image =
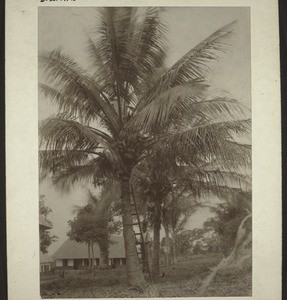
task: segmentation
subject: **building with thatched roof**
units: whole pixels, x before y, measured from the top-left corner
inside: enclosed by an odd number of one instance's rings
[[[88,259],[88,247],[86,243],[79,243],[68,238],[52,256],[55,262],[56,269],[82,269],[87,268],[89,264]],[[114,236],[112,239],[112,243],[109,249],[109,265],[116,267],[117,266],[126,264],[126,259],[124,245],[124,241],[123,236]],[[100,252],[99,248],[97,244],[94,244],[94,250],[95,266],[100,266]]]
[[[43,273],[49,273],[52,269],[54,265],[54,261],[52,257],[51,257],[47,254],[43,254],[40,250],[40,272]]]
[[[45,254],[40,251],[40,272],[43,273],[49,273],[51,270],[54,264],[54,260],[47,254]],[[40,230],[44,230],[45,231],[51,229],[52,229],[52,225],[44,216],[40,215],[39,216],[39,226]]]

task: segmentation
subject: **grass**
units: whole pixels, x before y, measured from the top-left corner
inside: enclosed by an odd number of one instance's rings
[[[149,285],[146,289],[142,290],[129,288],[126,279],[124,268],[111,270],[97,271],[93,277],[88,271],[67,271],[65,278],[61,279],[57,277],[48,281],[41,282],[41,294],[43,298],[116,298],[135,297],[139,298],[148,297],[189,297],[196,296],[198,290],[202,282],[210,272],[210,269],[218,264],[222,257],[218,254],[206,254],[196,256],[186,257],[173,266],[167,267],[162,267],[162,271],[166,273],[164,277],[159,277],[155,283]],[[231,269],[227,271],[219,272],[207,289],[204,296],[251,296],[251,272],[251,261],[243,270]]]

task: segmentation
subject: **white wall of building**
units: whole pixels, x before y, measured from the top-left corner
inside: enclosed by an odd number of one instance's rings
[[[57,259],[55,262],[56,267],[62,267],[64,266],[63,261],[63,259]],[[67,260],[67,264],[68,265],[64,264],[69,267],[73,267],[74,265],[74,261],[73,259],[69,259]],[[124,265],[125,258],[117,258],[117,263],[120,265]],[[85,266],[85,260],[83,259],[81,259],[78,263],[79,266]],[[95,266],[97,266],[99,265],[99,261],[95,258],[94,262]],[[112,265],[113,261],[113,259],[111,258],[109,258],[108,263],[110,265]]]
[[[74,264],[73,263],[73,259],[69,259],[68,262],[68,266],[73,266]]]
[[[63,265],[63,261],[61,260],[56,260],[56,267],[62,267]]]

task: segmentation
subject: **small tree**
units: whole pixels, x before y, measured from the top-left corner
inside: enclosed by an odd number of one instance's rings
[[[48,252],[48,247],[59,238],[55,235],[52,235],[50,232],[48,227],[40,224],[39,232],[40,236],[40,251],[44,254]],[[52,228],[52,223],[47,218],[47,217],[52,211],[49,207],[45,205],[45,195],[40,195],[39,206],[39,212],[40,218],[41,218],[46,221],[44,222],[50,225],[50,228]]]
[[[205,229],[209,228],[213,228],[218,235],[220,242],[220,247],[224,255],[224,256],[228,256],[231,252],[234,246],[239,227],[242,221],[251,211],[251,192],[246,192],[241,191],[232,195],[231,200],[219,205],[219,206],[214,209],[216,216],[207,220],[204,224]],[[251,231],[251,225],[250,228]]]
[[[94,243],[97,243],[99,245],[100,253],[100,264],[101,268],[107,267],[108,263],[108,253],[109,246],[112,242],[110,238],[112,234],[119,230],[119,222],[114,221],[113,216],[113,212],[112,208],[107,201],[103,201],[98,199],[91,194],[90,195],[90,201],[86,206],[82,206],[77,208],[77,213],[76,217],[72,220],[68,221],[70,228],[68,235],[71,239],[81,243],[87,243],[88,247],[89,259],[89,265],[92,269],[94,266]],[[91,258],[91,252],[92,254],[92,261]]]
[[[205,292],[206,289],[219,271],[230,268],[237,268],[241,269],[248,260],[252,257],[252,225],[251,202],[251,192],[241,192],[236,195],[235,201],[227,203],[227,205],[223,206],[218,209],[218,218],[210,221],[208,223],[216,228],[213,224],[218,224],[219,231],[222,237],[222,245],[229,245],[225,250],[225,256],[216,267],[214,267],[212,271],[203,281],[197,295],[202,296]],[[237,224],[239,219],[241,223]]]

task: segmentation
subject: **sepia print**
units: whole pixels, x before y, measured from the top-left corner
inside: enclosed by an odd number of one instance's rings
[[[38,7],[39,148],[39,204],[40,290],[42,298],[80,298],[207,297],[252,296],[252,219],[251,144],[251,80],[250,11],[249,7]]]

